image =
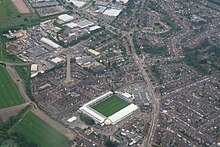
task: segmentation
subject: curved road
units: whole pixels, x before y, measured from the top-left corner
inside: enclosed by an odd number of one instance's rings
[[[129,38],[129,40],[131,47],[131,51],[134,56],[135,61],[143,75],[144,80],[146,83],[146,85],[148,93],[152,100],[152,104],[153,108],[152,113],[153,114],[152,117],[150,124],[150,128],[149,129],[148,134],[142,143],[140,147],[149,147],[155,133],[157,125],[157,119],[159,112],[159,98],[155,92],[155,90],[147,73],[143,66],[143,62],[138,56],[136,53],[135,48],[133,43],[133,39],[131,35]]]

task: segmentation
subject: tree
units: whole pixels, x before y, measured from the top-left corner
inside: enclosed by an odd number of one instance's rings
[[[105,142],[105,146],[108,147],[117,147],[118,145],[118,143],[117,142],[113,142],[110,140],[106,140]]]
[[[95,123],[93,119],[88,116],[84,114],[83,113],[80,117],[83,122],[88,125],[93,125]]]

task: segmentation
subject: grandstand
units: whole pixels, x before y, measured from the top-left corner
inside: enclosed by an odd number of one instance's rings
[[[81,107],[80,106],[80,111],[85,114],[92,118],[97,124],[106,125],[114,125],[135,112],[138,108],[138,107],[130,102],[130,95],[126,93],[126,94],[120,92],[116,92],[114,93],[110,91],[106,93],[85,104]]]

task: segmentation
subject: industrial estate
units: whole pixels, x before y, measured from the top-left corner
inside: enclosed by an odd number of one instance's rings
[[[220,0],[111,0],[107,1],[101,0],[0,0],[0,147],[134,147],[220,147]]]

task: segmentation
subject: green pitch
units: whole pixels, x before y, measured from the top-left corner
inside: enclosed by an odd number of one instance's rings
[[[8,74],[5,68],[1,64],[0,67],[0,109],[3,108],[4,108],[17,105],[24,103],[24,101],[20,93],[19,92],[17,87]]]
[[[22,133],[26,136],[33,142],[37,144],[41,147],[66,147],[68,144],[68,140],[65,136],[55,129],[48,124],[37,116],[31,112],[28,112],[14,127],[11,131],[13,132],[17,131]]]
[[[109,98],[103,101],[92,107],[94,109],[105,116],[108,117],[122,109],[129,105],[130,104],[126,101],[114,95]]]

